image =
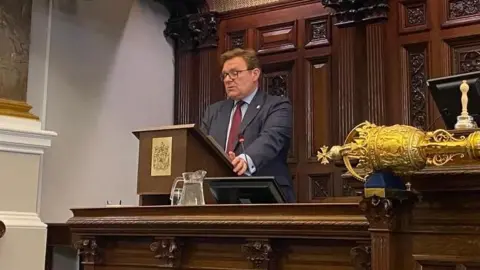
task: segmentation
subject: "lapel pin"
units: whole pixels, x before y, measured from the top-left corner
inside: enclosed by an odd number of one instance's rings
[[[260,109],[260,105],[257,105],[256,109]]]

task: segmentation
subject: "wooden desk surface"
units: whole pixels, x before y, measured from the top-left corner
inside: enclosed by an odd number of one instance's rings
[[[275,238],[323,237],[330,236],[352,238],[363,238],[368,236],[368,223],[364,215],[359,209],[358,198],[339,199],[319,204],[283,204],[261,205],[216,205],[194,206],[155,206],[71,209],[75,216],[67,222],[73,233],[89,233],[100,232],[108,228],[109,232],[121,235],[158,234],[187,235],[230,236],[244,237],[249,236],[259,236]]]

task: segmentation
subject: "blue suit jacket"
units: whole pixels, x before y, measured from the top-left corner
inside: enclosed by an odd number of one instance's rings
[[[292,107],[290,101],[284,97],[269,95],[259,89],[249,105],[241,124],[240,131],[244,138],[245,153],[253,160],[256,170],[253,175],[260,176],[275,176],[277,182],[284,191],[286,197],[290,201],[294,200],[293,195],[291,178],[287,163],[287,159],[292,133]],[[224,148],[231,114],[234,104],[233,100],[227,99],[210,105],[205,112],[201,125],[203,131],[214,138],[218,144]],[[238,155],[243,152],[237,140],[234,152]]]

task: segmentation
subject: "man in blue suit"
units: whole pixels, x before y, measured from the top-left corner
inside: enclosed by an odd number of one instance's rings
[[[295,202],[295,195],[293,191],[291,176],[287,164],[287,159],[292,133],[292,107],[288,98],[270,95],[259,89],[259,79],[261,72],[259,61],[254,50],[247,50],[236,48],[221,55],[222,68],[221,79],[224,84],[228,99],[210,105],[205,112],[201,125],[203,131],[214,138],[219,145],[224,147],[234,167],[234,172],[240,175],[275,176],[276,180],[288,202]],[[245,152],[239,143],[239,139],[244,141]]]

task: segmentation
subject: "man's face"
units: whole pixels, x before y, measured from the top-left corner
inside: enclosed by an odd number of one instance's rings
[[[253,92],[257,88],[258,84],[258,79],[261,71],[257,68],[252,70],[248,70],[247,64],[243,58],[239,57],[235,57],[225,62],[222,69],[223,80],[226,92],[228,97],[234,100],[240,100],[244,98]]]

